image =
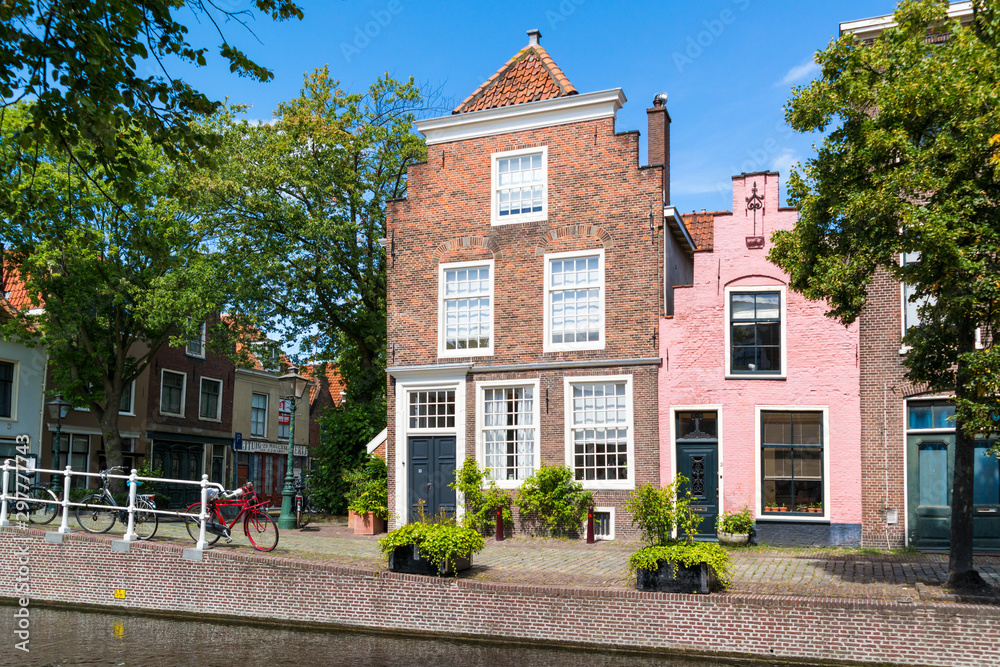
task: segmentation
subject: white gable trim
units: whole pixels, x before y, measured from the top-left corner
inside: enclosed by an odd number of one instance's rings
[[[415,126],[426,138],[426,143],[430,145],[573,123],[614,117],[626,100],[624,92],[619,88],[585,94],[565,96],[547,100],[519,104],[493,109],[463,113],[418,121]]]
[[[367,454],[373,454],[375,450],[387,440],[387,428],[385,428],[368,443],[367,446]]]

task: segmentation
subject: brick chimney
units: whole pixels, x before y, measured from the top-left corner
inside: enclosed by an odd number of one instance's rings
[[[663,192],[664,205],[670,205],[670,126],[671,120],[666,108],[667,93],[660,93],[654,98],[653,107],[647,109],[648,123],[648,166],[662,166]]]

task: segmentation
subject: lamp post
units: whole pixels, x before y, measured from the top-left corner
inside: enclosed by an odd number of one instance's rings
[[[293,510],[293,471],[295,420],[295,416],[297,400],[301,398],[311,382],[307,378],[298,374],[295,367],[291,367],[288,373],[279,378],[280,395],[285,398],[291,400],[290,425],[285,481],[282,493],[282,505],[277,527],[282,530],[295,528],[296,522]]]
[[[66,416],[72,404],[62,398],[60,393],[54,400],[47,402],[50,418],[56,420],[56,428],[54,438],[54,457],[52,465],[52,469],[59,470],[60,464],[61,424],[61,419]],[[52,476],[53,485],[52,490],[58,497],[61,491],[61,487],[60,483],[61,475],[55,472]]]

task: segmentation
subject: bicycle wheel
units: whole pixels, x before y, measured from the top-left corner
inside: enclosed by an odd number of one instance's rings
[[[35,502],[29,504],[28,511],[29,522],[40,524],[49,524],[59,513],[61,506],[57,504]],[[45,487],[37,486],[33,486],[29,488],[29,497],[33,500],[48,500],[58,502],[59,500],[55,493]]]
[[[95,533],[105,533],[109,531],[117,519],[116,509],[103,507],[93,507],[89,505],[106,505],[107,501],[101,494],[94,494],[82,500],[83,505],[75,508],[76,519],[79,524],[86,532]]]
[[[244,530],[248,539],[256,550],[268,552],[274,549],[278,545],[279,536],[277,527],[271,518],[265,511],[255,510],[248,514],[244,522]]]
[[[187,531],[192,539],[197,543],[199,539],[200,531],[200,523],[197,518],[189,517],[184,517]],[[206,531],[205,536],[206,544],[210,546],[214,544],[222,537],[218,534]],[[189,506],[184,513],[193,514],[199,514],[201,510],[201,502],[196,502]],[[209,515],[208,521],[212,522],[215,517],[210,504],[206,509]]]
[[[308,525],[311,519],[311,515],[307,503],[301,502],[297,503],[296,516],[296,525],[298,529],[302,529]]]
[[[153,509],[152,505],[147,501],[143,500],[137,500],[134,515],[134,524],[133,529],[136,535],[142,540],[150,540],[155,534],[158,527],[158,516],[155,512],[147,511]]]

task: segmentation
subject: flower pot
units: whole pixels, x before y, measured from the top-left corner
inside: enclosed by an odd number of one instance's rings
[[[638,569],[636,585],[638,590],[677,593],[693,593],[708,594],[717,584],[716,577],[711,567],[706,563],[701,563],[691,566],[679,566],[672,562],[661,560],[658,564],[658,570],[654,571]]]
[[[472,554],[467,558],[446,559],[438,569],[431,561],[421,555],[417,544],[412,545],[406,545],[395,548],[389,556],[389,570],[396,572],[427,575],[432,576],[449,576],[472,567]]]
[[[749,538],[749,534],[736,534],[719,531],[717,533],[718,540],[720,545],[731,546],[738,546],[747,545]]]
[[[353,529],[354,534],[367,535],[372,535],[385,532],[386,527],[385,520],[375,516],[373,512],[369,512],[364,514],[358,514],[349,510],[349,524]]]

